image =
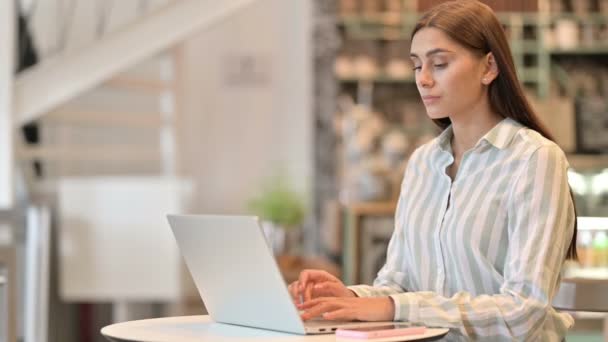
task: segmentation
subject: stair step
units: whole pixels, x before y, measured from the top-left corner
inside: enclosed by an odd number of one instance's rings
[[[229,17],[254,1],[248,0],[214,1],[182,0],[169,3],[158,10],[149,13],[123,29],[104,36],[93,45],[76,53],[59,55],[19,74],[15,79],[13,112],[16,125],[24,125],[42,116],[53,108],[66,102],[131,67],[180,43],[192,34],[213,26]]]
[[[162,113],[139,113],[127,112],[105,111],[77,110],[78,109],[65,110],[53,112],[44,118],[45,122],[52,123],[57,123],[79,125],[104,126],[117,126],[133,128],[159,128],[163,126]]]
[[[113,78],[105,82],[104,85],[114,88],[117,88],[134,91],[139,91],[148,93],[152,93],[156,94],[165,91],[170,91],[173,86],[173,82],[164,80],[154,79],[149,79],[135,77],[131,76],[121,75]]]
[[[62,147],[58,146],[22,147],[17,151],[17,158],[21,160],[31,160],[35,159],[47,161],[71,161],[90,162],[97,161],[134,163],[156,161],[160,161],[160,153],[159,149],[134,147],[127,145],[119,145],[117,146],[76,146]]]

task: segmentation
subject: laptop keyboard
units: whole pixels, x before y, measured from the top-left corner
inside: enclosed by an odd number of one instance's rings
[[[347,322],[332,321],[320,319],[315,319],[304,322],[304,325],[308,327],[319,327],[334,326],[341,325],[347,323]]]

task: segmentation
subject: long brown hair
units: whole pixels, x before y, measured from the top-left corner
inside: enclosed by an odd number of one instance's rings
[[[484,56],[491,51],[496,62],[499,72],[497,76],[489,86],[488,91],[489,101],[492,111],[506,117],[510,118],[539,133],[546,138],[553,141],[554,139],[545,126],[541,123],[532,107],[526,98],[523,88],[517,77],[516,70],[506,35],[500,22],[490,7],[476,0],[455,0],[442,3],[432,8],[419,19],[411,35],[412,39],[421,28],[431,27],[439,29],[448,35],[451,39],[472,51]],[[566,255],[567,259],[577,260],[576,242],[577,232],[576,207],[574,207],[574,232]],[[443,130],[451,124],[450,118],[432,120]],[[574,197],[570,189],[570,194],[574,206]]]

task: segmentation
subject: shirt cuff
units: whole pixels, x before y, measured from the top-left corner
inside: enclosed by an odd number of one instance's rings
[[[356,285],[352,286],[347,286],[347,290],[348,289],[354,292],[357,297],[370,297],[374,296],[370,292],[367,285]]]
[[[393,301],[395,307],[394,314],[394,321],[400,321],[419,322],[419,317],[418,302],[415,293],[409,293],[405,293],[395,294],[389,296]]]

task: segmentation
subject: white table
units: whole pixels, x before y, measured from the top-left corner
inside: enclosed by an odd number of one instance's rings
[[[132,341],[147,342],[166,342],[170,341],[181,342],[202,342],[206,341],[223,342],[249,341],[264,342],[335,342],[336,338],[334,334],[305,336],[223,324],[213,322],[208,315],[203,316],[191,316],[160,318],[119,323],[104,327],[101,332],[109,341],[118,342]],[[402,338],[383,339],[389,341],[406,341]],[[424,341],[439,340],[435,339],[425,339]]]

